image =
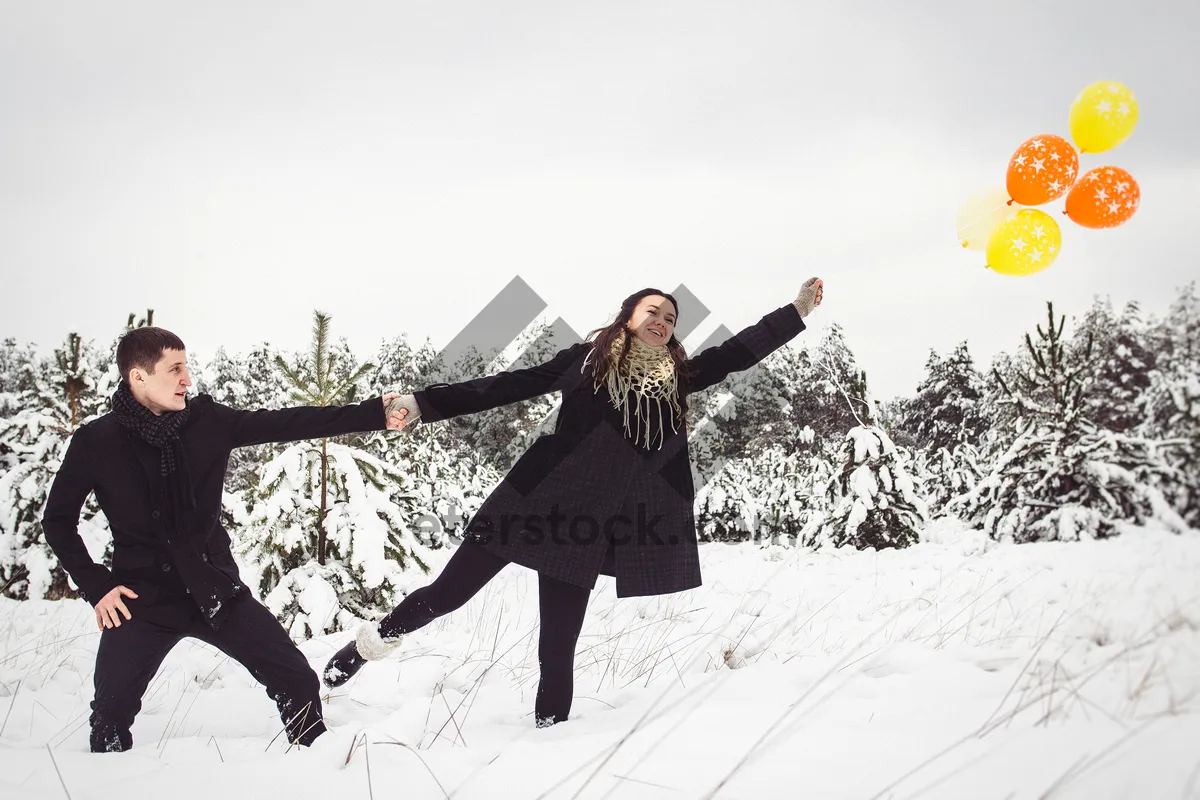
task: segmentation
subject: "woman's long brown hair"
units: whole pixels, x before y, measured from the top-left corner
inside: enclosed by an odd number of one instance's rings
[[[655,288],[646,288],[625,297],[615,320],[606,326],[589,331],[585,340],[594,341],[593,356],[589,364],[593,381],[602,382],[610,370],[624,364],[631,346],[630,339],[634,334],[630,331],[625,341],[618,363],[614,365],[610,347],[622,330],[627,330],[627,325],[640,300],[651,295],[662,296],[671,302],[675,309],[677,325],[680,313],[679,304],[672,295]],[[683,345],[673,333],[666,346],[675,364],[680,407],[685,417],[688,409],[686,402],[687,390],[687,380],[690,374],[687,354]]]

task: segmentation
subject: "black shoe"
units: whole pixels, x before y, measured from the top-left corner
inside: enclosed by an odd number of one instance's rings
[[[358,652],[356,641],[351,640],[329,660],[323,672],[323,679],[328,687],[335,688],[347,683],[367,662]]]

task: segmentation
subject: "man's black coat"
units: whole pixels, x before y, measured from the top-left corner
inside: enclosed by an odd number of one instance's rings
[[[74,433],[49,494],[43,517],[45,538],[87,602],[94,605],[116,586],[123,585],[137,593],[138,599],[124,600],[132,615],[163,624],[176,624],[180,609],[179,600],[200,589],[182,583],[170,555],[171,548],[189,547],[236,585],[245,590],[230,550],[230,537],[220,523],[223,486],[229,456],[232,448],[271,442],[286,442],[386,429],[383,398],[375,397],[358,404],[339,407],[298,407],[279,410],[239,411],[215,402],[194,403],[180,435],[198,506],[192,514],[192,528],[180,542],[178,532],[166,529],[168,516],[160,506],[159,477],[160,451],[119,424],[111,412],[81,427]],[[92,560],[78,532],[80,513],[88,494],[93,491],[108,520],[113,539],[112,571]]]

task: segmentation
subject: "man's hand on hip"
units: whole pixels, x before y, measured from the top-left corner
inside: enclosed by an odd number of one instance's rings
[[[101,629],[121,626],[121,617],[122,612],[127,620],[132,618],[131,614],[121,598],[123,596],[136,599],[138,595],[123,585],[115,588],[103,597],[95,606],[95,610],[97,625]]]

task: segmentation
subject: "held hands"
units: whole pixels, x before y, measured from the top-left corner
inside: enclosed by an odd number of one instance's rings
[[[122,585],[115,588],[103,597],[95,606],[96,621],[99,629],[118,627],[122,624],[120,617],[122,613],[127,620],[132,619],[130,612],[122,600],[122,595],[135,599],[139,596],[133,591]]]
[[[794,304],[803,319],[807,317],[815,307],[820,305],[823,299],[823,281],[819,278],[813,277],[804,282]]]
[[[420,416],[420,411],[412,394],[404,395],[394,393],[383,396],[385,416],[388,430],[401,430],[408,424],[416,422]]]

